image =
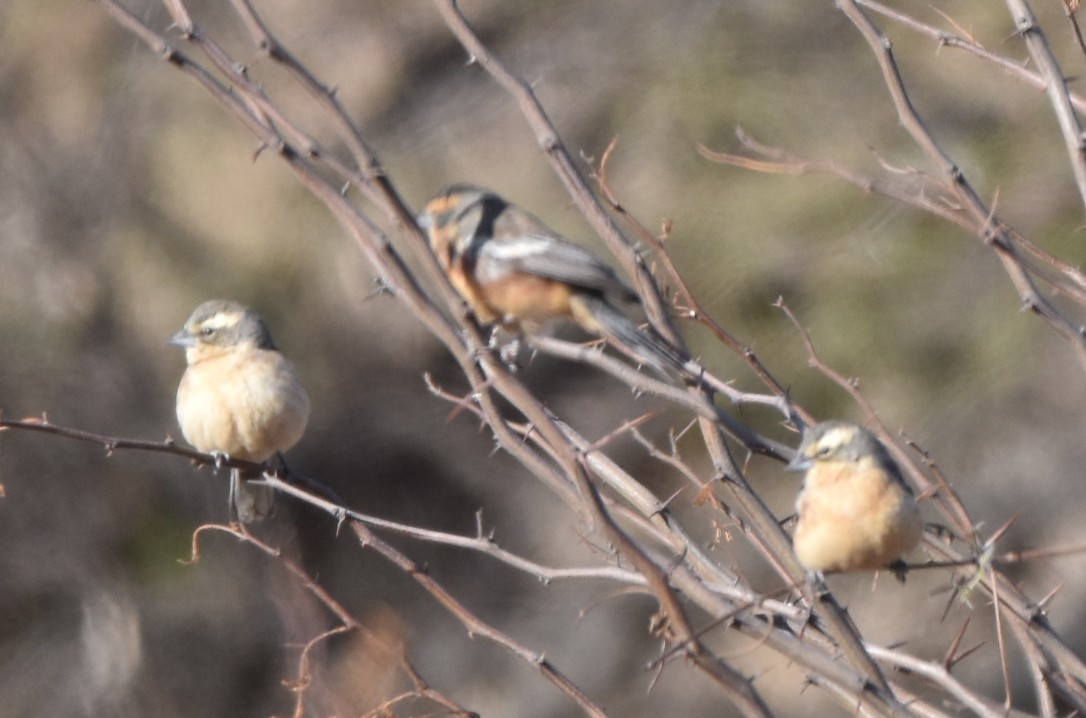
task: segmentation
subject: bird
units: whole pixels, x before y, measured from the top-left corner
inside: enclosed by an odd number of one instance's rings
[[[549,229],[536,217],[490,190],[466,184],[455,184],[445,188],[428,201],[417,218],[443,271],[482,325],[496,324],[511,331],[532,333],[557,320],[571,320],[591,334],[603,337],[664,375],[682,371],[688,357],[650,327],[643,328],[626,314],[625,308],[639,304],[639,296],[618,275],[614,268],[587,250]]]
[[[796,506],[798,518],[793,538],[793,548],[799,562],[811,573],[848,572],[891,568],[902,579],[900,558],[918,545],[923,533],[923,524],[916,500],[886,448],[871,432],[856,424],[843,421],[825,421],[805,430],[794,459],[787,465],[789,470],[806,472]]]
[[[259,463],[293,447],[303,435],[310,411],[310,402],[293,364],[279,352],[265,323],[256,312],[236,302],[225,300],[211,300],[200,304],[169,342],[185,349],[187,366],[177,390],[176,407],[177,420],[186,441],[199,451]],[[245,523],[265,518],[271,513],[273,492],[266,487],[248,486],[240,470],[234,468],[231,475],[230,504],[232,516]]]

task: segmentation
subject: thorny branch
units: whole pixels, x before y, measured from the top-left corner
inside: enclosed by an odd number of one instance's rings
[[[361,545],[376,551],[412,578],[473,634],[483,635],[533,665],[587,715],[604,715],[588,695],[542,656],[481,621],[409,557],[377,535],[382,530],[484,552],[509,565],[547,579],[608,580],[650,591],[663,612],[662,633],[670,648],[699,667],[744,714],[762,716],[771,714],[752,682],[705,642],[706,634],[721,627],[755,639],[810,671],[811,681],[863,715],[940,715],[944,699],[988,717],[1004,710],[929,662],[913,668],[940,690],[930,702],[912,695],[894,674],[885,674],[875,661],[902,666],[902,657],[866,644],[830,592],[822,595],[808,624],[803,610],[759,592],[709,554],[655,495],[533,396],[492,352],[431,255],[407,208],[362,133],[332,92],[273,36],[247,0],[232,2],[255,45],[304,86],[352,157],[348,163],[320,146],[245,69],[196,24],[182,0],[164,0],[183,43],[204,58],[195,60],[115,0],[96,0],[119,23],[165,61],[197,82],[259,140],[262,148],[284,161],[340,222],[390,291],[449,349],[471,386],[470,395],[457,403],[487,424],[499,445],[551,489],[581,519],[580,530],[618,550],[602,552],[614,565],[582,569],[548,569],[499,549],[483,537],[453,537],[362,516],[302,486],[265,473],[267,485],[318,507],[348,524]],[[657,397],[695,417],[712,464],[709,477],[687,466],[686,475],[713,499],[703,503],[712,521],[726,520],[755,545],[790,590],[804,579],[782,527],[744,477],[730,443],[778,459],[788,458],[789,449],[738,421],[714,402],[718,394],[737,404],[766,404],[797,425],[811,420],[748,347],[703,312],[666,253],[664,243],[632,221],[607,187],[604,162],[597,177],[611,207],[657,252],[668,283],[677,288],[681,312],[707,325],[721,342],[743,357],[768,394],[741,393],[692,364],[685,392],[654,381],[603,353],[551,340],[534,340],[538,348],[596,366],[637,391]],[[1034,280],[1071,282],[1083,297],[1082,273],[1024,240],[998,221],[931,137],[909,99],[889,46],[853,1],[838,3],[873,48],[902,121],[939,171],[939,181],[917,175],[953,200],[937,212],[938,202],[924,206],[920,194],[884,189],[971,230],[995,251],[1024,301],[1086,355],[1086,334],[1037,292]],[[645,263],[592,194],[534,92],[487,49],[451,0],[434,0],[437,10],[471,57],[512,95],[571,196],[630,276],[636,277],[653,325],[681,347],[661,290]],[[1040,706],[1051,706],[1053,692],[1075,705],[1086,704],[1086,668],[1045,622],[1043,612],[993,567],[974,583],[989,593],[1029,660]],[[108,450],[127,449],[173,453],[200,464],[242,466],[246,463],[200,454],[173,444],[116,439],[55,426],[46,421],[13,421],[0,419],[0,428],[45,432],[100,444]],[[906,453],[896,452],[919,486],[932,488],[942,515],[953,518],[959,536],[976,539],[972,521],[944,481],[929,481]],[[355,189],[375,205],[425,273],[427,291],[376,221],[367,216],[344,188]],[[947,563],[965,560],[951,545],[928,540],[927,551]],[[633,540],[630,528],[645,531],[652,541]],[[852,177],[857,184],[875,188],[877,183]]]
[[[405,526],[358,514],[294,484],[287,483],[274,473],[266,473],[263,478],[268,485],[326,511],[338,520],[350,522],[356,534],[366,533],[364,545],[374,548],[403,569],[413,574],[422,571],[404,555],[383,542],[375,541],[376,535],[362,527],[367,525],[415,538],[483,551],[516,568],[528,571],[545,580],[557,578],[595,578],[639,584],[643,581],[635,574],[608,568],[548,570],[503,551],[495,550],[490,540],[481,541]],[[700,574],[714,581],[701,583],[720,598],[709,600],[699,594],[698,584],[681,571],[674,576],[678,584],[709,611],[721,613],[730,611],[738,629],[773,645],[783,645],[787,632],[773,631],[755,615],[745,615],[745,608],[757,613],[771,611],[801,626],[803,617],[792,607],[749,592],[737,591],[736,577],[720,573],[720,568],[691,542],[686,547]],[[207,455],[177,446],[170,441],[154,442],[104,436],[38,421],[1,420],[3,428],[50,433],[111,448],[171,453],[203,464],[214,465],[218,457]],[[483,631],[477,620],[466,614],[466,609],[430,579],[415,577],[474,632]],[[670,536],[682,536],[681,530],[651,496],[642,490],[642,512],[665,526],[671,526]],[[604,476],[611,476],[610,485],[617,487],[624,482],[639,487],[634,480],[605,459],[602,454],[593,453],[593,467]],[[313,582],[306,583],[302,570],[288,565],[289,570],[303,580],[303,584],[334,612],[345,626],[353,626],[349,615],[331,605],[332,600]],[[832,663],[821,666],[820,674],[833,676]],[[534,654],[526,649],[514,649],[519,656],[530,657]],[[254,469],[258,467],[247,462],[236,462],[239,468]],[[807,653],[795,653],[804,662],[813,660]],[[245,539],[260,547],[257,541],[245,535]],[[270,555],[276,555],[273,549],[265,548]],[[554,670],[547,666],[544,674]]]
[[[193,535],[191,561],[199,560],[199,541],[204,533],[212,531],[224,532],[254,547],[269,557],[295,578],[305,590],[309,593],[335,617],[339,624],[320,633],[306,642],[299,654],[297,676],[291,683],[295,698],[295,710],[292,718],[300,718],[304,715],[307,690],[312,684],[311,652],[320,644],[335,636],[351,632],[367,630],[364,625],[330,594],[299,564],[285,555],[281,550],[266,543],[238,525],[207,524],[196,529]],[[461,707],[450,698],[430,687],[410,662],[402,645],[397,647],[400,667],[415,688],[401,698],[423,698],[463,718],[472,718],[478,715]],[[128,444],[125,448],[148,448]],[[76,438],[70,432],[61,435]]]
[[[902,125],[935,168],[938,178],[934,180],[950,200],[951,211],[937,208],[919,192],[892,189],[882,183],[858,181],[855,174],[829,163],[777,161],[765,165],[722,153],[716,154],[703,150],[711,159],[758,170],[804,172],[813,171],[830,172],[862,187],[902,199],[963,226],[993,250],[1026,308],[1043,318],[1053,329],[1070,343],[1081,363],[1086,369],[1086,322],[1068,317],[1038,290],[1035,280],[1051,278],[1051,274],[1038,273],[1026,254],[1051,267],[1069,266],[1064,262],[1048,257],[1037,245],[1020,246],[1019,237],[984,201],[970,183],[964,171],[943,149],[929,130],[912,101],[893,53],[891,43],[860,9],[858,0],[838,0],[837,5],[855,26],[872,50]],[[1080,189],[1086,190],[1086,162],[1083,158],[1083,141],[1058,67],[1048,51],[1043,33],[1024,2],[1011,1],[1017,30],[1026,36],[1036,59],[1044,63],[1041,74],[1053,100],[1066,139]],[[1080,272],[1074,268],[1064,275],[1072,281]],[[1083,306],[1082,292],[1072,291]]]

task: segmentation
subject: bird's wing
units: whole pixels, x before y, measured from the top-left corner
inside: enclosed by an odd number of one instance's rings
[[[521,272],[545,277],[627,301],[636,301],[636,294],[619,277],[613,268],[588,251],[561,238],[544,234],[521,235],[515,239],[503,241],[493,240],[486,242],[479,248],[476,267],[481,279],[486,279],[489,273],[493,279],[511,272]]]

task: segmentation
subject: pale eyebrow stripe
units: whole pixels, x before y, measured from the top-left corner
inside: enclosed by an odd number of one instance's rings
[[[237,312],[220,312],[199,323],[200,326],[219,329],[237,325],[241,319],[241,314]]]
[[[853,438],[855,431],[848,428],[836,428],[825,434],[818,443],[821,445],[844,445]]]

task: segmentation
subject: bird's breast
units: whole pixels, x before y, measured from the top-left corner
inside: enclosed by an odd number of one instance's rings
[[[189,365],[182,379],[177,395],[177,417],[185,439],[200,451],[225,453],[231,457],[259,462],[265,461],[278,451],[286,451],[302,437],[309,414],[309,400],[292,365],[279,352],[257,349],[247,349],[228,353]]]

